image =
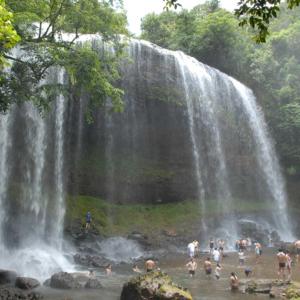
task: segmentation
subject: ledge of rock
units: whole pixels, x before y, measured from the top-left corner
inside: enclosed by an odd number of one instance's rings
[[[170,277],[166,274],[160,271],[154,271],[131,279],[128,283],[124,284],[122,291],[120,300],[143,300],[147,299],[164,300],[192,300],[192,296],[188,290],[173,283]]]

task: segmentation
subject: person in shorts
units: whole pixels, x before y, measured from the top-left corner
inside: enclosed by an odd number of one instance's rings
[[[191,258],[189,262],[186,265],[186,266],[188,269],[188,270],[190,277],[194,277],[195,276],[195,272],[197,268],[197,264],[194,258]]]
[[[210,256],[209,258],[208,256],[204,262],[204,266],[205,274],[209,276],[212,274],[212,265],[210,260]]]
[[[285,280],[285,271],[287,260],[286,254],[284,253],[282,249],[279,249],[277,254],[278,266],[278,277],[279,279],[282,278],[282,280]]]

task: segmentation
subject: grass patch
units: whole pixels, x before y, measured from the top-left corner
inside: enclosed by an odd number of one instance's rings
[[[75,219],[80,219],[84,225],[87,210],[91,212],[94,226],[103,234],[107,236],[112,235],[125,235],[134,230],[138,230],[148,234],[159,231],[163,229],[175,229],[180,233],[190,226],[191,223],[200,223],[203,213],[201,210],[199,201],[191,200],[175,203],[149,205],[141,204],[111,204],[102,199],[88,196],[79,196],[75,197],[67,197],[66,224],[70,223]],[[261,212],[270,209],[265,203],[250,201],[233,200],[233,204],[231,205],[236,213],[257,212]],[[205,217],[212,217],[221,214],[231,213],[232,211],[229,207],[223,206],[216,200],[206,200]]]

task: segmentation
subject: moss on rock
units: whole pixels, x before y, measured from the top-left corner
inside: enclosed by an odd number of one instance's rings
[[[160,271],[154,271],[131,279],[128,283],[124,284],[121,296],[121,300],[141,300],[145,299],[162,300],[192,300],[192,296],[188,290],[174,283],[168,275]]]

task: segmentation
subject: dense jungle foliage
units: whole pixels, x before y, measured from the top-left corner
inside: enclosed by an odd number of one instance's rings
[[[280,14],[269,24],[269,29],[272,33],[265,43],[258,44],[253,41],[253,30],[248,27],[240,27],[238,18],[233,14],[219,7],[219,1],[212,0],[188,10],[166,11],[160,14],[149,14],[142,19],[142,32],[141,37],[163,47],[175,50],[181,50],[202,62],[213,66],[245,83],[253,89],[264,111],[286,171],[291,176],[300,175],[300,85],[299,81],[300,71],[300,21],[299,17],[300,7],[295,7],[292,11],[285,5],[280,5]]]

